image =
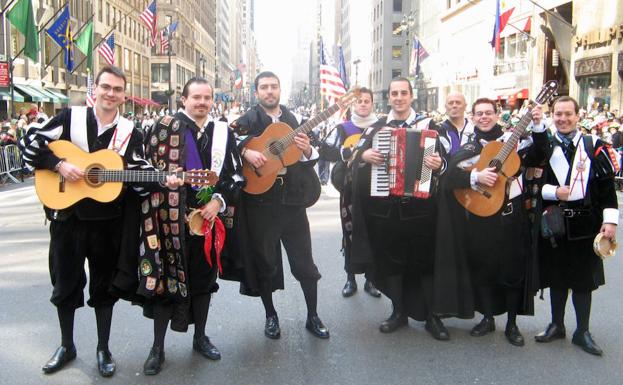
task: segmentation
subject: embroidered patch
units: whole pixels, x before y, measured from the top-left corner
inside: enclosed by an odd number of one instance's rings
[[[158,143],[158,138],[156,134],[153,134],[150,139],[150,144],[152,147],[156,147]]]
[[[146,282],[146,289],[152,291],[155,289],[157,280],[153,277],[147,277]]]
[[[179,145],[179,135],[171,135],[169,142],[170,146],[173,147],[178,147]]]
[[[227,218],[223,218],[223,222],[225,227],[229,229],[232,229],[233,227],[233,218],[231,218],[225,217]]]
[[[179,158],[179,150],[177,149],[171,149],[169,155],[170,160],[175,161],[177,161]]]
[[[169,268],[169,275],[173,277],[177,276],[177,274],[176,267],[174,265],[170,265]]]
[[[145,255],[145,247],[144,243],[141,242],[139,246],[139,254],[141,257]]]
[[[224,155],[221,151],[215,150],[214,149],[212,156],[212,165],[213,165],[212,169],[220,169],[222,165],[223,161]]]
[[[180,250],[181,246],[180,242],[180,238],[178,237],[173,237],[172,239],[173,243],[173,247],[177,250]]]
[[[168,251],[169,250],[172,248],[172,243],[168,238],[166,239],[165,240],[165,247]]]
[[[141,208],[142,213],[145,214],[149,211],[150,205],[148,200],[144,200],[142,203]]]
[[[154,256],[154,260],[156,265],[159,265],[160,264],[160,260],[159,253],[157,250]]]
[[[177,223],[172,223],[171,226],[171,233],[174,235],[179,235],[179,224]]]
[[[145,231],[148,232],[149,232],[153,230],[153,223],[152,218],[147,218],[144,223]]]
[[[159,197],[158,193],[152,193],[151,196],[151,205],[154,206],[158,206],[159,204]]]
[[[175,172],[176,170],[179,166],[177,163],[170,163],[169,166],[169,171],[171,172]]]
[[[159,160],[157,163],[157,168],[162,171],[164,171],[166,168],[166,164],[164,160]]]
[[[156,291],[156,292],[158,295],[162,295],[164,292],[164,284],[162,280],[158,283],[158,285]]]
[[[173,221],[177,221],[179,217],[179,209],[170,209],[170,219]]]
[[[175,255],[173,254],[168,254],[167,258],[167,262],[170,264],[174,264],[175,262]]]
[[[174,207],[178,206],[179,202],[179,193],[175,192],[170,192],[168,196],[168,201],[170,206]]]
[[[169,115],[167,115],[161,118],[160,123],[161,124],[168,127],[173,119],[173,117]]]
[[[171,278],[167,278],[167,288],[169,292],[174,294],[175,293],[177,292],[177,282],[176,280]]]
[[[157,249],[158,245],[158,239],[156,235],[151,235],[147,237],[147,241],[150,248],[151,249]]]
[[[141,262],[140,269],[141,273],[143,276],[147,276],[151,274],[153,270],[152,267],[151,263],[147,259],[143,259]]]
[[[177,275],[180,282],[185,282],[185,274],[183,270],[178,270]]]
[[[161,220],[166,221],[168,218],[168,211],[165,209],[160,209],[159,211],[159,215]]]
[[[170,230],[170,228],[168,224],[163,224],[162,226],[163,232],[165,236],[169,234]]]
[[[187,289],[185,284],[181,283],[179,283],[180,294],[182,297],[186,297],[187,295]]]
[[[158,134],[158,138],[160,142],[164,142],[167,138],[168,137],[168,133],[166,129],[161,129]]]
[[[176,132],[179,130],[180,125],[180,121],[178,120],[177,120],[173,123],[172,128],[172,129],[175,133]]]
[[[163,156],[167,153],[168,146],[165,144],[160,144],[158,147],[158,155],[162,157]]]

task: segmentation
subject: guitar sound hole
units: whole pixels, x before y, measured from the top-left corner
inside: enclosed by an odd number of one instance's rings
[[[502,167],[502,163],[501,161],[497,159],[493,159],[489,164],[489,167],[495,167],[496,172],[500,171]]]
[[[273,155],[277,155],[281,154],[284,150],[284,147],[282,143],[278,142],[274,142],[270,144],[268,148],[271,154]]]
[[[100,175],[101,169],[97,167],[91,167],[93,168],[88,168],[85,174],[85,179],[87,183],[88,184],[92,186],[98,186],[102,184],[100,181]]]

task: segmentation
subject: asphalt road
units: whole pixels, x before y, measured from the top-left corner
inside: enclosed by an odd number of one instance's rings
[[[315,259],[323,277],[319,283],[319,315],[332,332],[330,340],[319,340],[304,329],[306,311],[300,287],[288,271],[286,275],[286,290],[275,294],[275,304],[281,320],[282,338],[276,342],[263,336],[264,314],[260,300],[241,296],[235,283],[222,281],[220,291],[214,296],[208,322],[208,335],[224,356],[217,362],[209,361],[191,350],[193,335],[169,332],[166,342],[166,360],[163,371],[156,378],[142,375],[142,366],[152,342],[152,323],[141,315],[140,308],[121,301],[115,308],[110,346],[118,365],[117,373],[111,380],[99,377],[95,364],[96,336],[94,314],[88,307],[77,311],[75,330],[78,358],[62,371],[49,376],[43,375],[40,368],[58,346],[60,339],[55,309],[48,300],[51,293],[47,263],[48,231],[31,181],[21,185],[0,186],[0,338],[0,384],[114,384],[435,384],[623,384],[623,346],[621,292],[623,265],[621,254],[606,262],[606,285],[594,294],[591,328],[593,335],[606,353],[600,358],[590,356],[571,344],[570,335],[575,327],[574,311],[569,303],[566,321],[569,338],[546,345],[535,344],[532,337],[549,323],[549,301],[536,300],[536,317],[519,317],[518,324],[527,342],[523,349],[509,345],[503,334],[505,317],[496,318],[497,332],[480,338],[470,337],[468,333],[476,320],[446,320],[452,341],[440,342],[432,339],[424,330],[422,323],[411,321],[408,327],[387,336],[378,332],[378,325],[391,312],[388,299],[374,299],[363,292],[363,277],[358,277],[359,293],[346,300],[339,295],[344,282],[343,261],[339,252],[340,234],[337,197],[334,190],[325,190],[321,199],[309,212]]]

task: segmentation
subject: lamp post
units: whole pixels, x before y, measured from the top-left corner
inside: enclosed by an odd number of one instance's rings
[[[355,85],[359,84],[358,83],[358,66],[361,62],[361,60],[359,59],[355,59],[357,60],[353,61],[353,65],[355,66]]]

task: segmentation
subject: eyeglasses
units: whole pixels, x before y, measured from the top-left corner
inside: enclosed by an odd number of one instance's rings
[[[495,115],[495,111],[478,111],[477,113],[476,111],[474,115],[478,117],[487,116],[491,116]]]
[[[106,93],[110,92],[111,90],[115,93],[120,93],[124,92],[125,88],[123,87],[113,87],[107,84],[101,84],[97,86],[100,88]]]

